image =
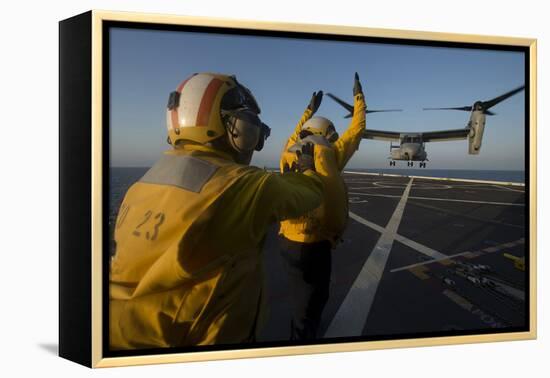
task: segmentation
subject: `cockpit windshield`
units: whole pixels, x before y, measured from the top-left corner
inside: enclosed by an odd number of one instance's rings
[[[405,136],[403,139],[403,143],[415,143],[419,144],[422,143],[422,140],[420,136]]]

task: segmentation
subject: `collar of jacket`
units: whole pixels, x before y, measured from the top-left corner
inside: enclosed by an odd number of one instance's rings
[[[176,149],[175,150],[195,151],[201,152],[212,155],[216,155],[216,156],[226,160],[235,161],[235,160],[230,154],[214,148],[210,146],[198,144],[193,144],[189,143],[182,146]]]

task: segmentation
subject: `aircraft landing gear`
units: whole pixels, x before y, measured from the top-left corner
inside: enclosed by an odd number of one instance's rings
[[[407,161],[407,166],[409,167],[413,167],[414,166],[414,162],[413,161],[409,161],[408,163]]]
[[[395,166],[395,161],[391,161],[389,162],[390,166]]]
[[[420,168],[426,168],[426,163],[424,162],[420,162],[419,165]]]

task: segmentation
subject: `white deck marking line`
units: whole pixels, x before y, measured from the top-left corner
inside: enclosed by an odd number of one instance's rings
[[[448,256],[438,251],[412,240],[400,235],[396,235],[395,240],[421,253],[434,259],[441,259],[448,258]]]
[[[328,327],[324,337],[356,336],[361,335],[366,322],[388,259],[399,225],[401,221],[410,191],[412,186],[413,178],[411,178],[401,197],[401,199],[396,207],[392,216],[377,242],[336,313]]]
[[[452,199],[440,198],[424,197],[410,196],[409,199],[414,200],[429,200],[434,201],[455,202],[470,203],[485,204],[503,206],[525,206],[525,203],[518,203],[498,202],[482,201],[468,200]],[[366,193],[354,192],[349,192],[349,194],[358,195],[371,196],[391,198],[400,198],[396,195],[387,195]]]
[[[380,226],[379,225],[369,221],[350,211],[349,214],[350,218],[351,218],[360,223],[380,233],[384,233],[384,227]]]
[[[406,184],[402,185],[391,185],[385,186],[375,182],[372,184],[376,186],[356,186],[352,187],[350,186],[349,190],[360,190],[381,189],[385,188],[394,189],[401,189],[407,186]],[[424,185],[418,186],[414,185],[412,189],[419,190],[446,190],[454,188],[449,185],[433,184],[431,185]],[[495,189],[490,189],[493,190]]]
[[[461,185],[451,184],[453,185],[435,184],[442,186],[438,187],[428,184],[424,184],[427,186],[420,186],[417,184],[415,184],[414,189],[422,190],[453,189],[461,188],[470,189],[477,191],[495,191],[495,188],[499,189],[499,191],[503,191],[502,189],[515,192],[521,193],[525,193],[525,191],[520,189],[513,189],[505,186],[499,185],[492,185],[488,184],[482,185]],[[377,181],[373,180],[373,181],[364,183],[371,183],[377,186],[363,186],[351,187],[351,185],[359,184],[363,184],[363,182],[357,181],[346,182],[346,184],[350,185],[349,190],[363,190],[385,188],[402,188],[406,186],[406,184],[392,183],[392,186],[379,186]]]
[[[453,178],[436,177],[424,176],[408,175],[388,174],[364,172],[344,171],[344,173],[351,174],[372,176],[385,177],[415,178],[417,179],[430,180],[451,181],[460,182],[481,183],[488,184],[503,185],[525,187],[525,183],[513,182],[486,180],[469,179]]]
[[[448,258],[447,255],[407,238],[399,234],[395,234],[395,240],[433,259],[443,259]],[[367,220],[352,212],[349,212],[350,218],[380,233],[384,233],[384,228],[374,223]]]
[[[412,264],[398,268],[393,269],[389,272],[392,273],[410,269],[415,267],[427,265],[438,262],[457,257],[470,253],[470,251],[465,251],[467,252],[463,252],[451,255],[447,255],[447,256],[432,260]]]
[[[379,189],[401,189],[404,187],[399,187],[381,186],[374,186],[370,187],[351,187],[348,189],[353,190],[362,190]]]
[[[480,251],[466,251],[450,255],[442,255],[442,257],[427,261],[417,263],[390,270],[390,274],[391,273],[397,272],[420,266],[428,265],[434,263],[461,256],[479,252]],[[496,246],[483,249],[479,250],[488,253],[493,253],[504,249],[513,247],[524,243],[524,239],[519,239],[519,240],[512,242],[501,244]],[[397,237],[396,240],[399,241]]]
[[[492,185],[493,187],[501,189],[507,189],[505,190],[516,192],[522,193],[526,192],[524,190],[520,190],[509,188],[505,186],[502,186]]]

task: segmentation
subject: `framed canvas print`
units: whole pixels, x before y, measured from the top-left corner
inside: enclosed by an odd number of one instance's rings
[[[98,367],[526,339],[536,338],[536,40],[530,39],[316,25],[272,23],[159,15],[91,11],[60,22],[60,262],[59,355],[89,367]]]

